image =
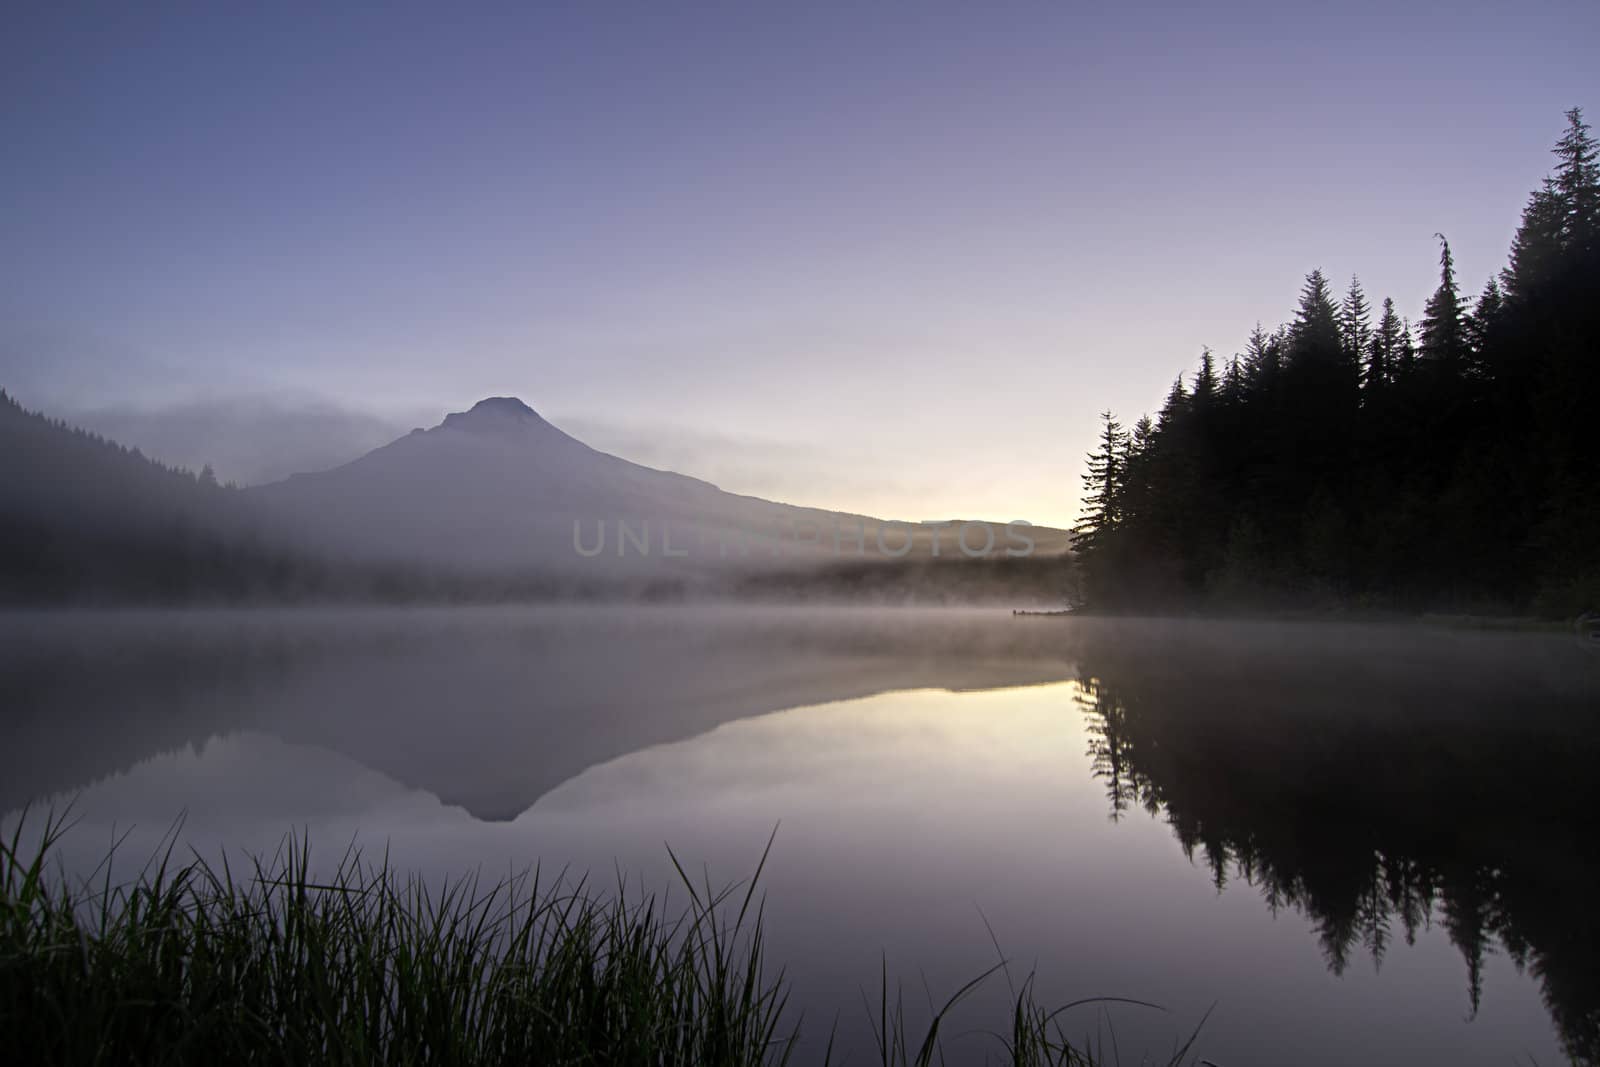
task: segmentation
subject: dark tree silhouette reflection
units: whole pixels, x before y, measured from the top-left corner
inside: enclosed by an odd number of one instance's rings
[[[1510,668],[1517,655],[1545,647],[1486,635],[1417,636],[1395,627],[1387,644],[1382,639],[1342,648],[1277,636],[1245,655],[1236,644],[1224,655],[1195,628],[1174,628],[1161,648],[1131,648],[1113,630],[1080,646],[1080,706],[1087,717],[1093,774],[1104,782],[1113,820],[1138,807],[1168,823],[1186,856],[1208,870],[1218,891],[1235,879],[1254,887],[1270,910],[1293,908],[1311,920],[1329,970],[1339,975],[1364,955],[1379,969],[1398,938],[1411,945],[1421,929],[1438,923],[1465,960],[1465,1015],[1474,1016],[1484,996],[1485,961],[1497,951],[1534,977],[1568,1054],[1579,1063],[1600,1062],[1600,930],[1593,903],[1600,898],[1595,776],[1600,736],[1594,713],[1594,666],[1578,650],[1566,688]]]

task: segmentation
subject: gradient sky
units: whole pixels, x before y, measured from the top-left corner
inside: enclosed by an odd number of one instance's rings
[[[1525,197],[1548,171],[1568,106],[1600,118],[1600,3],[1410,6],[979,4],[739,4],[381,5],[332,13],[274,3],[243,17],[222,7],[39,5],[7,9],[0,52],[0,386],[53,413],[289,396],[402,423],[429,422],[487,395],[514,394],[594,444],[764,496],[909,518],[958,514],[1067,523],[1076,512],[1081,459],[1107,406],[1131,420],[1154,406],[1205,345],[1231,354],[1258,319],[1270,326],[1290,316],[1303,273],[1319,265],[1341,286],[1358,271],[1375,304],[1388,294],[1413,318],[1436,281],[1435,230],[1448,234],[1469,293],[1501,266]]]

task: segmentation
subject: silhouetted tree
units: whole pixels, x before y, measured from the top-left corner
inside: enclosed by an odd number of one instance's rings
[[[1120,522],[1122,488],[1129,441],[1127,435],[1110,411],[1102,413],[1100,448],[1090,457],[1086,473],[1082,476],[1084,517],[1075,531],[1075,546],[1080,554],[1087,556],[1094,552],[1097,544],[1114,534]]]
[[[1448,242],[1442,234],[1435,234],[1440,243],[1440,284],[1426,304],[1421,329],[1421,355],[1444,377],[1457,377],[1463,371],[1467,350],[1465,322],[1454,271],[1453,259]]]
[[[1372,339],[1371,308],[1356,276],[1352,275],[1350,285],[1341,305],[1340,314],[1340,326],[1346,360],[1359,364],[1367,357]]]
[[[1439,279],[1420,320],[1420,342],[1392,299],[1384,299],[1377,324],[1357,278],[1337,302],[1321,270],[1307,275],[1291,322],[1270,332],[1258,322],[1240,355],[1219,368],[1207,349],[1187,389],[1180,375],[1152,425],[1128,451],[1128,489],[1110,512],[1096,491],[1078,528],[1087,588],[1102,607],[1343,599],[1409,608],[1535,608],[1555,614],[1600,605],[1600,452],[1592,442],[1600,414],[1600,151],[1576,109],[1555,149],[1557,167],[1526,205],[1506,267],[1468,310],[1459,290],[1452,250],[1440,234]],[[1090,466],[1092,480],[1117,472],[1103,441]]]
[[[1600,1063],[1600,930],[1589,901],[1600,889],[1600,869],[1587,859],[1598,793],[1592,769],[1600,754],[1600,731],[1587,713],[1591,687],[1550,684],[1549,664],[1531,664],[1493,637],[1414,631],[1355,647],[1290,628],[1235,644],[1219,658],[1214,626],[1171,626],[1158,643],[1128,641],[1129,630],[1115,624],[1083,632],[1074,648],[1093,775],[1104,784],[1112,818],[1123,819],[1137,805],[1165,824],[1201,877],[1218,886],[1228,870],[1254,886],[1268,911],[1292,908],[1305,916],[1330,971],[1343,972],[1363,947],[1376,967],[1394,948],[1393,930],[1410,946],[1431,926],[1460,952],[1464,1015],[1497,993],[1484,982],[1486,960],[1501,948],[1539,983],[1553,1025],[1574,1063]],[[1540,794],[1536,810],[1521,801],[1531,788]],[[1530,702],[1527,687],[1537,677],[1540,697]]]
[[[1385,298],[1377,328],[1369,347],[1363,384],[1371,392],[1375,393],[1392,383],[1400,362],[1404,328],[1391,298]]]

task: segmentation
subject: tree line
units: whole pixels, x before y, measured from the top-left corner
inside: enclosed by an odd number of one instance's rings
[[[1074,533],[1084,601],[1098,608],[1367,606],[1386,609],[1527,610],[1566,615],[1600,606],[1600,177],[1596,142],[1577,108],[1555,148],[1555,170],[1528,199],[1505,266],[1472,301],[1462,296],[1449,243],[1439,234],[1439,284],[1414,327],[1387,298],[1375,309],[1355,277],[1341,296],[1320,270],[1307,275],[1293,320],[1269,332],[1257,324],[1242,352],[1221,361],[1206,349],[1193,376],[1178,378],[1157,415],[1127,427],[1106,412],[1096,450],[1088,457],[1082,518]]]

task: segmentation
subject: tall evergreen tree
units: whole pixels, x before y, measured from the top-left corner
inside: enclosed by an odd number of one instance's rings
[[[1128,435],[1112,413],[1102,412],[1102,428],[1098,449],[1089,458],[1082,480],[1084,489],[1082,518],[1073,532],[1075,546],[1081,554],[1092,554],[1099,546],[1105,536],[1116,529],[1120,521],[1120,499],[1125,480],[1125,464],[1129,443]]]
[[[1163,429],[1171,429],[1181,421],[1189,408],[1189,395],[1184,384],[1181,373],[1175,380],[1159,413],[1158,426]]]
[[[1409,378],[1415,374],[1417,357],[1417,348],[1415,331],[1408,317],[1402,317],[1399,345],[1395,367],[1396,377]]]
[[[1265,331],[1258,321],[1247,340],[1244,358],[1245,377],[1251,389],[1259,395],[1269,394],[1276,387],[1282,360],[1282,346],[1280,338]]]
[[[1456,281],[1452,254],[1447,239],[1441,234],[1436,234],[1441,244],[1439,286],[1427,302],[1421,328],[1421,355],[1436,371],[1452,376],[1460,374],[1465,367],[1467,348],[1465,321]]]
[[[1334,362],[1342,352],[1342,341],[1337,311],[1328,281],[1320,270],[1314,270],[1307,276],[1301,291],[1301,297],[1292,329],[1292,338],[1297,355]]]
[[[1229,360],[1223,379],[1222,395],[1225,402],[1228,406],[1233,407],[1243,402],[1245,395],[1245,379],[1242,358],[1236,355]]]
[[[1362,383],[1369,392],[1375,392],[1392,383],[1398,368],[1403,342],[1402,336],[1405,329],[1392,299],[1386,297],[1383,302],[1379,322],[1370,344]]]
[[[1473,365],[1486,376],[1491,373],[1489,366],[1496,354],[1492,350],[1497,339],[1496,335],[1504,314],[1504,303],[1498,282],[1492,276],[1486,284],[1466,322],[1466,331],[1473,357]]]
[[[1350,285],[1340,307],[1340,328],[1347,360],[1358,364],[1366,358],[1372,340],[1371,308],[1356,276],[1352,275]]]
[[[1500,275],[1506,300],[1517,305],[1528,306],[1546,290],[1559,270],[1563,250],[1566,212],[1561,194],[1553,179],[1546,179],[1542,187],[1531,194],[1513,241],[1508,264]]]
[[[1326,279],[1319,269],[1306,277],[1295,319],[1290,327],[1282,404],[1270,421],[1272,434],[1282,452],[1273,492],[1290,511],[1323,480],[1336,476],[1348,465],[1359,404],[1359,365],[1347,357],[1339,325],[1338,308]]]
[[[1600,165],[1596,164],[1600,153],[1579,108],[1573,108],[1566,113],[1568,129],[1553,151],[1560,161],[1553,179],[1565,208],[1564,243],[1570,251],[1586,254],[1594,250],[1596,239],[1600,232]]]
[[[1218,386],[1214,357],[1209,347],[1204,347],[1191,396],[1192,406],[1195,410],[1209,410],[1214,404],[1217,398]]]
[[[1101,600],[1175,605],[1197,597],[1358,596],[1371,603],[1478,610],[1484,602],[1575,611],[1600,603],[1600,456],[1592,442],[1600,415],[1600,151],[1577,110],[1556,147],[1556,171],[1527,201],[1506,268],[1473,303],[1460,297],[1451,246],[1440,234],[1439,277],[1415,335],[1393,300],[1384,299],[1377,323],[1356,278],[1338,301],[1320,270],[1307,275],[1292,322],[1271,332],[1256,324],[1241,355],[1220,370],[1207,349],[1190,388],[1178,377],[1154,422],[1143,419],[1129,436],[1109,418],[1086,480],[1086,564]]]

